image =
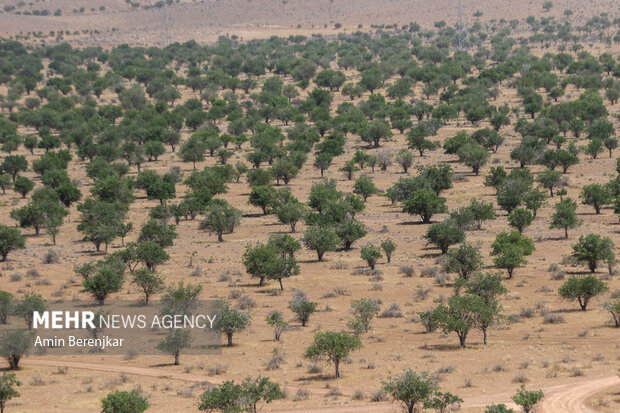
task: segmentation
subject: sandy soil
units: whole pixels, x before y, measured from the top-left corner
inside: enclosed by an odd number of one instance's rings
[[[379,6],[376,0],[215,0],[192,1],[184,0],[168,7],[168,23],[171,42],[194,40],[201,42],[217,40],[219,35],[235,35],[243,39],[265,38],[273,35],[284,36],[301,34],[308,36],[314,33],[333,34],[358,30],[361,24],[366,31],[372,24],[401,25],[414,21],[426,28],[432,28],[434,22],[444,20],[452,25],[457,21],[458,9],[453,0],[382,0]],[[124,42],[135,45],[160,45],[165,43],[163,9],[134,8],[123,0],[111,0],[96,2],[77,0],[49,0],[44,3],[31,3],[15,9],[19,12],[46,9],[52,13],[59,8],[63,11],[61,16],[39,16],[17,15],[13,12],[0,14],[0,35],[6,36],[25,35],[30,32],[70,31],[72,35],[65,35],[65,39],[77,45],[107,46]],[[524,19],[528,16],[563,18],[564,9],[574,10],[573,20],[584,23],[591,15],[614,10],[615,0],[597,0],[586,3],[576,0],[556,0],[552,9],[548,13],[542,10],[543,0],[529,0],[521,2],[506,0],[466,0],[464,4],[466,20],[471,23],[477,20],[487,24],[500,19]],[[5,0],[2,5],[17,5],[19,0]],[[137,2],[144,6],[157,2],[151,0]],[[483,15],[478,19],[473,17],[474,11],[482,11]],[[85,12],[74,11],[84,6]],[[44,41],[54,43],[53,37]],[[104,11],[99,10],[99,6],[106,6]],[[343,26],[339,29],[335,28],[336,23]]]

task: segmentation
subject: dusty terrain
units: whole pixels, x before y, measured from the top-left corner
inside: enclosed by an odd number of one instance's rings
[[[602,304],[607,297],[597,298],[586,313],[579,311],[576,303],[562,300],[556,293],[563,280],[552,279],[552,264],[569,274],[584,274],[585,268],[562,263],[581,234],[602,233],[620,246],[620,224],[611,207],[596,216],[591,206],[579,205],[578,212],[584,223],[565,240],[561,230],[548,229],[556,198],[551,198],[525,234],[533,238],[537,246],[526,267],[517,269],[514,278],[504,282],[510,292],[502,300],[505,315],[527,313],[534,315],[489,331],[489,345],[483,345],[480,333],[472,332],[467,349],[460,349],[455,335],[426,334],[415,313],[434,307],[438,298],[452,294],[452,285],[439,286],[432,277],[420,277],[420,270],[437,266],[437,250],[429,248],[422,236],[428,228],[381,196],[372,196],[359,217],[370,233],[349,252],[330,252],[320,264],[313,251],[299,251],[301,274],[286,281],[281,295],[275,282],[261,287],[245,273],[240,257],[248,243],[267,240],[270,234],[290,229],[247,203],[249,186],[244,182],[230,184],[225,198],[244,213],[240,227],[218,244],[216,237],[199,230],[197,221],[181,221],[177,228],[179,239],[167,250],[172,259],[158,269],[170,284],[182,280],[203,285],[202,299],[226,297],[235,289],[256,301],[251,328],[235,337],[236,346],[224,349],[222,356],[181,356],[182,366],[171,366],[169,355],[128,357],[93,355],[57,357],[30,356],[23,361],[21,397],[9,403],[9,412],[98,412],[100,399],[111,390],[142,387],[149,396],[153,412],[196,411],[198,396],[208,384],[262,374],[278,381],[288,394],[287,399],[265,406],[264,411],[356,412],[399,411],[397,404],[369,402],[383,380],[407,368],[439,374],[440,388],[465,398],[462,412],[482,412],[489,403],[506,403],[522,381],[531,389],[544,388],[548,398],[538,412],[590,412],[581,408],[586,398],[590,410],[605,412],[618,411],[618,369],[620,341]],[[430,27],[435,20],[454,20],[456,8],[448,0],[428,1],[385,1],[361,0],[305,1],[234,0],[226,1],[185,2],[169,7],[171,41],[211,41],[226,33],[248,39],[276,35],[327,33],[357,30],[357,24],[418,22]],[[162,9],[133,9],[122,0],[107,0],[105,12],[89,2],[84,14],[69,12],[81,4],[72,0],[48,0],[28,8],[64,9],[62,16],[28,16],[5,12],[0,15],[0,30],[5,37],[33,31],[68,30],[81,32],[66,38],[76,45],[159,45],[162,41]],[[15,252],[1,267],[1,289],[18,294],[35,290],[50,299],[87,299],[80,286],[81,279],[73,273],[73,265],[99,258],[91,244],[84,243],[76,228],[79,214],[74,205],[53,246],[48,235],[36,236],[28,229],[27,249]],[[344,377],[335,381],[331,365],[325,365],[321,374],[308,373],[309,362],[301,357],[318,329],[343,330],[352,298],[380,297],[383,309],[396,302],[402,310],[403,318],[377,318],[363,345],[342,368]],[[478,176],[439,149],[415,159],[415,164],[450,163],[458,176],[453,188],[443,193],[451,210],[468,203],[473,196],[495,203],[494,190],[482,184],[490,166],[501,164],[510,169],[517,166],[508,155],[519,141],[511,125],[501,131],[507,139]],[[294,290],[303,289],[321,308],[304,328],[294,322],[278,344],[264,318],[274,308],[292,316],[287,307]],[[580,188],[589,183],[606,183],[615,173],[617,151],[610,159],[605,151],[596,161],[580,153],[581,163],[568,171],[568,196],[578,200]],[[358,246],[369,241],[376,243],[389,237],[398,244],[391,263],[379,262],[382,279],[372,280],[353,271],[364,266]],[[541,2],[475,1],[467,5],[469,20],[473,10],[484,10],[483,21],[509,16],[515,19],[542,13]],[[486,266],[493,268],[488,252],[496,234],[508,228],[505,212],[496,207],[497,219],[468,234],[468,241],[481,245]],[[289,184],[294,195],[305,202],[312,184],[320,178],[311,155],[298,177]],[[351,192],[353,181],[347,181],[338,170],[364,142],[348,137],[345,154],[337,158],[324,176],[337,179],[340,191]],[[128,216],[138,229],[158,201],[148,201],[140,190]],[[0,221],[12,225],[10,210],[27,203],[11,190],[0,196]],[[143,165],[162,173],[177,165],[189,174],[191,167],[169,151],[157,161]],[[386,190],[403,174],[396,164],[384,172],[377,169],[372,176],[379,190]],[[81,192],[86,195],[92,182],[85,174],[85,163],[74,159],[69,166],[69,175],[81,182]],[[565,8],[574,8],[577,18],[587,15],[582,1],[558,1],[548,14],[560,19]],[[463,119],[440,129],[438,143],[462,130],[471,132],[475,129]],[[269,371],[264,368],[275,347],[283,352],[286,361],[280,370]],[[514,90],[503,90],[494,105],[519,103]],[[386,146],[394,151],[406,147],[405,136],[396,133]],[[131,285],[113,299],[139,299],[139,291]],[[561,324],[543,324],[543,313],[559,314],[566,321]],[[42,264],[42,257],[52,248],[61,258],[56,264]],[[417,270],[414,278],[404,278],[398,268],[410,264]],[[611,106],[605,101],[617,131],[620,105]],[[620,289],[620,276],[614,275],[606,281],[612,292]],[[296,399],[298,388],[309,389],[309,397]],[[616,1],[600,1],[595,7],[612,8]],[[29,269],[36,269],[41,275],[36,279],[25,276]],[[578,93],[569,87],[563,99],[575,98]],[[217,366],[224,366],[222,375],[207,374]],[[182,87],[183,100],[196,95]],[[104,95],[101,103],[113,102],[116,96]],[[358,389],[364,394],[360,401],[351,398]],[[197,167],[217,164],[212,157]],[[193,251],[198,251],[191,268],[187,267]],[[22,274],[20,281],[10,281],[14,273]],[[244,158],[239,150],[230,163]],[[40,183],[33,171],[24,175]],[[342,30],[332,29],[336,21],[344,25]],[[137,228],[125,241],[136,240]],[[111,247],[112,252],[121,247],[119,239]],[[99,30],[100,34],[83,34],[85,30]],[[183,185],[178,185],[177,196],[183,196]],[[20,148],[29,161],[36,158]],[[336,92],[335,107],[343,98]],[[430,289],[426,297],[416,291]],[[294,236],[301,238],[303,224]],[[596,392],[611,385],[602,395]],[[191,134],[184,129],[183,140]],[[596,51],[606,46],[594,45]]]
[[[208,0],[197,1],[181,0],[168,7],[169,38],[172,43],[193,40],[200,42],[213,42],[221,35],[234,35],[246,40],[271,36],[308,35],[319,33],[329,35],[361,29],[368,30],[371,25],[402,25],[413,21],[430,30],[436,21],[456,22],[458,14],[457,2],[450,0],[427,1],[423,0],[305,0]],[[40,32],[46,36],[51,31],[71,31],[63,39],[77,45],[108,46],[123,43],[134,45],[161,45],[165,42],[163,8],[149,7],[158,2],[151,0],[133,2],[141,6],[134,7],[123,0],[90,1],[68,0],[53,0],[29,2],[20,7],[18,0],[4,0],[1,5],[17,7],[11,12],[0,13],[0,35],[6,37]],[[612,12],[618,6],[614,0],[598,0],[586,3],[576,0],[557,0],[550,12],[542,12],[542,0],[517,2],[506,0],[469,0],[464,2],[464,15],[468,22],[494,23],[503,18],[508,21],[514,19],[522,20],[529,16],[563,18],[565,9],[573,10],[572,20],[583,23],[594,14]],[[34,10],[49,10],[50,16],[23,15]],[[55,43],[55,35],[47,39],[29,37],[30,41]],[[476,20],[472,14],[479,10],[484,14]],[[62,12],[60,16],[53,15],[59,8]],[[339,29],[335,28],[336,23],[343,26]]]

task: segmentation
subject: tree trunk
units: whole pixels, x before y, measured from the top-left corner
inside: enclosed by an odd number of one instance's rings
[[[218,232],[218,242],[222,242],[224,241],[223,238],[223,234],[222,232]]]
[[[180,364],[179,357],[179,353],[177,353],[173,356],[175,357],[174,365],[178,365]]]
[[[232,347],[233,345],[233,333],[226,333],[227,337],[227,345],[228,347]]]
[[[335,370],[335,376],[336,378],[340,378],[340,374],[339,367],[340,360],[334,360]]]
[[[459,339],[460,345],[463,349],[464,348],[466,347],[466,336],[464,335],[459,335]]]
[[[486,346],[487,342],[487,333],[486,328],[482,330],[483,332],[483,342]]]
[[[566,227],[564,228],[565,232],[565,239],[568,239],[568,227]]]
[[[323,258],[324,252],[322,251],[317,251],[318,261],[321,262]]]
[[[281,291],[283,291],[283,287],[282,280],[281,278],[279,279],[278,279],[280,286]]]

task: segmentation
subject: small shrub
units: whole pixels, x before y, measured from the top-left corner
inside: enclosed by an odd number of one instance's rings
[[[546,324],[558,324],[566,322],[563,316],[556,314],[546,314],[544,317],[543,323]]]
[[[226,373],[228,369],[228,366],[224,365],[218,365],[220,364],[216,365],[217,366],[207,368],[207,375],[212,376],[216,376],[221,375]]]
[[[370,397],[370,401],[373,402],[383,402],[388,400],[387,393],[384,389],[380,389],[372,394]]]
[[[404,277],[410,278],[414,276],[415,274],[415,270],[413,266],[406,265],[408,266],[401,266],[398,271],[404,275]]]
[[[59,262],[59,257],[58,253],[54,250],[49,249],[45,254],[43,258],[43,264],[54,264]]]
[[[392,303],[389,308],[383,311],[378,317],[381,318],[399,318],[403,317],[403,315],[400,309],[400,306],[396,303]]]

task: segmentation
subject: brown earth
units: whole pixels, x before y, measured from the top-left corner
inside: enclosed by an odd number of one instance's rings
[[[443,20],[453,25],[458,19],[458,3],[452,0],[429,1],[425,0],[306,0],[212,0],[195,1],[183,0],[168,7],[170,42],[194,40],[201,42],[215,41],[221,35],[235,35],[246,40],[271,36],[310,35],[314,33],[333,34],[356,31],[361,27],[366,31],[370,25],[406,24],[414,21],[426,28],[432,28],[434,22]],[[28,3],[12,12],[0,13],[0,36],[13,36],[39,32],[47,34],[51,31],[71,31],[71,35],[65,35],[64,39],[76,45],[108,46],[121,43],[136,45],[161,45],[165,42],[163,9],[143,7],[155,4],[155,0],[137,1],[142,7],[135,8],[123,0],[90,1],[70,0],[49,0]],[[530,0],[518,2],[507,0],[465,0],[464,12],[467,22],[492,23],[503,18],[523,20],[528,16],[562,18],[566,9],[574,10],[572,20],[583,23],[594,14],[612,13],[618,8],[615,0],[596,0],[588,3],[576,0],[557,0],[549,13],[542,10],[543,0]],[[52,14],[58,9],[62,10],[62,16],[34,16],[14,13],[47,9]],[[2,6],[18,6],[19,0],[4,0]],[[482,11],[483,15],[478,19],[473,17],[474,11]],[[44,41],[54,43],[54,36]],[[343,25],[339,30],[334,27],[336,23]],[[84,7],[84,13],[79,12],[80,7]],[[102,5],[106,10],[99,10]]]
[[[285,291],[279,296],[276,283],[260,287],[245,274],[239,258],[247,244],[267,240],[270,233],[289,231],[272,216],[260,215],[259,210],[247,204],[248,184],[232,182],[225,197],[245,214],[240,227],[220,244],[215,237],[198,230],[198,221],[182,221],[177,229],[180,237],[168,251],[172,259],[159,269],[170,284],[182,280],[204,285],[202,299],[226,296],[236,288],[256,301],[251,329],[235,336],[236,347],[223,349],[223,356],[181,356],[182,366],[171,366],[168,355],[128,357],[93,355],[26,358],[20,375],[22,396],[8,404],[13,412],[98,412],[100,398],[114,389],[130,389],[139,384],[149,395],[153,412],[196,411],[198,396],[209,382],[263,375],[276,379],[288,393],[287,399],[268,405],[266,410],[291,411],[398,411],[394,403],[369,404],[369,398],[387,377],[397,375],[405,368],[440,373],[440,388],[465,398],[464,412],[481,412],[488,403],[508,402],[522,380],[530,388],[544,388],[548,394],[540,412],[587,412],[581,405],[587,397],[589,408],[605,412],[617,411],[617,381],[610,378],[618,369],[618,329],[610,328],[609,317],[601,305],[607,297],[596,299],[586,313],[577,310],[578,304],[561,300],[556,291],[563,281],[551,278],[550,266],[557,265],[569,275],[582,273],[585,269],[562,263],[579,236],[599,232],[620,245],[619,221],[610,207],[595,216],[591,207],[580,205],[578,211],[583,223],[564,240],[561,231],[548,229],[556,198],[551,198],[526,233],[536,241],[536,249],[525,268],[516,269],[514,278],[504,283],[510,292],[502,301],[505,315],[533,312],[533,317],[491,331],[486,347],[477,331],[471,334],[467,350],[459,349],[455,335],[427,334],[416,320],[416,313],[433,307],[438,298],[452,294],[451,284],[439,286],[433,278],[420,278],[421,269],[437,266],[437,250],[428,248],[422,237],[426,230],[417,217],[407,216],[383,197],[372,196],[360,217],[370,232],[351,252],[327,253],[325,262],[318,263],[313,252],[304,250],[299,253],[301,275],[285,281]],[[235,0],[224,2],[184,3],[169,8],[171,41],[210,41],[227,32],[248,39],[274,35],[334,33],[333,24],[340,21],[348,31],[357,30],[357,24],[418,22],[429,28],[435,20],[454,21],[456,8],[446,0],[412,6],[412,2],[393,0],[376,7],[377,1],[314,0],[312,8],[302,1]],[[16,294],[34,290],[49,298],[85,298],[73,265],[100,258],[76,230],[78,214],[74,206],[53,247],[47,234],[36,237],[28,230],[28,249],[11,254],[2,268],[1,287]],[[47,0],[45,9],[63,8],[63,17],[40,17],[0,13],[0,29],[7,36],[32,31],[100,29],[101,34],[66,36],[75,44],[106,46],[123,42],[140,45],[161,44],[161,10],[131,10],[122,0],[105,1],[106,12],[69,13],[81,4],[76,1]],[[385,309],[392,303],[400,304],[404,317],[376,319],[363,347],[342,367],[343,378],[334,380],[331,366],[325,366],[322,374],[310,374],[302,353],[319,329],[344,329],[351,300],[362,297],[379,297]],[[467,204],[473,196],[494,202],[494,191],[482,184],[490,165],[515,166],[508,154],[519,141],[511,126],[501,131],[507,140],[477,177],[440,149],[416,160],[417,165],[450,162],[458,176],[454,188],[445,192],[451,209]],[[305,329],[297,325],[283,334],[282,343],[275,342],[264,316],[274,308],[290,315],[287,305],[296,288],[302,289],[321,306]],[[582,185],[607,182],[615,173],[616,160],[603,153],[596,161],[580,155],[581,163],[568,172],[568,196],[577,199]],[[398,246],[391,263],[380,262],[382,281],[351,273],[365,266],[359,256],[359,245],[370,241],[375,243],[390,236]],[[499,0],[467,2],[468,16],[478,9],[485,11],[481,21],[503,17],[522,18],[530,14],[541,15],[541,1],[522,3]],[[505,213],[497,208],[498,220],[486,223],[481,231],[468,232],[468,241],[480,244],[489,270],[493,267],[487,251],[496,234],[508,228]],[[611,10],[615,1],[599,1],[593,8],[580,1],[557,1],[549,14],[560,18],[564,8],[572,8],[580,19],[590,15],[593,9]],[[345,155],[337,158],[325,176],[338,179],[339,189],[350,193],[353,185],[337,171],[363,143],[349,136]],[[301,200],[306,200],[311,184],[320,178],[309,159],[299,176],[290,183],[291,190]],[[129,213],[136,229],[147,219],[148,209],[156,205],[140,192]],[[14,223],[9,217],[10,210],[27,202],[11,191],[0,197],[0,222]],[[144,167],[164,172],[177,165],[189,174],[191,167],[170,153]],[[384,191],[403,174],[395,164],[386,171],[371,174],[377,186]],[[81,191],[86,195],[92,182],[85,175],[85,163],[75,160],[69,166],[70,175],[81,182]],[[439,130],[438,142],[462,130],[471,132],[475,129],[461,120]],[[286,362],[280,370],[267,371],[265,365],[275,347],[284,352]],[[519,105],[514,89],[503,89],[495,104]],[[52,248],[59,253],[59,263],[42,265],[43,255]],[[565,324],[542,324],[545,312],[563,316]],[[405,146],[405,137],[398,134],[385,146],[395,151]],[[139,291],[130,285],[116,299],[139,299]],[[404,278],[398,268],[404,264],[416,267],[416,277]],[[222,376],[208,376],[208,369],[220,365],[227,366]],[[620,280],[616,274],[607,280],[611,292],[620,288]],[[308,399],[294,400],[299,387],[310,389]],[[608,107],[617,128],[620,105]],[[363,400],[350,400],[356,389],[363,392]],[[28,279],[27,270],[36,269],[42,276]],[[191,252],[198,251],[192,268],[187,268]],[[579,92],[568,88],[566,99],[575,98]],[[593,395],[607,385],[615,386],[601,395]],[[329,297],[337,287],[347,293]],[[245,155],[239,152],[229,162],[234,163]],[[19,281],[10,281],[14,272],[22,275]],[[121,248],[119,240],[111,246],[111,252]],[[199,167],[217,163],[211,157]],[[32,171],[25,175],[41,184]],[[115,96],[104,96],[103,101],[112,102]],[[86,363],[87,370],[70,363]],[[431,289],[427,297],[416,292]],[[183,90],[184,100],[194,94]],[[198,267],[205,273],[191,276]],[[135,240],[137,229],[127,239]],[[344,100],[337,94],[336,105]],[[595,44],[593,50],[606,48]],[[70,366],[66,372],[57,367]]]

